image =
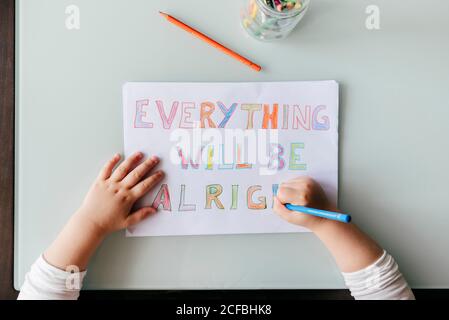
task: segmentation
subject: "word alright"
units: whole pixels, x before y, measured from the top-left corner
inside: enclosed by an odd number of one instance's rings
[[[152,203],[152,207],[166,211],[176,211],[180,212],[193,211],[197,211],[198,206],[200,211],[204,209],[206,210],[214,208],[224,210],[225,208],[223,201],[224,186],[221,184],[210,184],[205,187],[205,197],[204,208],[194,203],[186,203],[186,194],[187,190],[186,185],[182,184],[179,191],[180,197],[173,201],[172,196],[171,198],[172,192],[167,184],[162,184],[155,197]],[[224,202],[229,202],[229,210],[237,210],[241,205],[239,202],[239,193],[244,191],[245,201],[244,206],[251,210],[264,210],[268,208],[268,199],[266,195],[262,195],[264,191],[261,185],[253,185],[249,186],[243,190],[239,184],[230,185],[230,194]],[[268,192],[271,194],[271,198],[276,195],[278,188],[278,184],[273,184]],[[273,206],[273,202],[271,200],[271,207]]]

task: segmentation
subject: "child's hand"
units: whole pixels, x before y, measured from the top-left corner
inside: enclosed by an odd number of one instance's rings
[[[331,206],[321,186],[314,180],[308,177],[300,177],[280,184],[277,195],[274,199],[274,211],[284,219],[291,223],[305,227],[313,231],[322,220],[321,218],[289,210],[284,205],[287,203],[319,209],[333,211],[337,210]]]
[[[144,207],[134,212],[130,212],[135,202],[153,188],[164,176],[163,172],[157,171],[147,177],[148,172],[152,169],[159,163],[159,159],[152,157],[140,162],[143,158],[143,154],[139,152],[124,160],[114,171],[114,168],[121,158],[117,153],[103,168],[91,187],[77,215],[94,226],[104,236],[114,231],[126,228],[135,224],[146,218],[149,215],[157,211],[151,207]]]
[[[134,225],[156,211],[153,207],[144,207],[134,212],[130,212],[135,202],[153,188],[164,176],[163,172],[158,171],[148,176],[148,174],[160,161],[155,157],[143,160],[143,154],[138,152],[122,162],[114,172],[114,168],[121,159],[120,155],[115,155],[103,168],[91,187],[81,207],[70,219],[51,246],[44,252],[44,257],[51,265],[64,270],[69,266],[76,266],[81,270],[85,270],[91,256],[103,240],[110,233]]]

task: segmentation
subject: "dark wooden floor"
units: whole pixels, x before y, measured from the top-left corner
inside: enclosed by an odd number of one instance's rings
[[[17,298],[17,293],[13,288],[13,273],[14,205],[14,40],[15,0],[0,0],[0,299],[13,299]],[[209,300],[238,299],[276,300],[283,299],[351,299],[347,290],[261,290],[255,291],[239,290],[237,291],[86,291],[81,294],[81,299],[154,299]],[[417,299],[449,299],[449,290],[414,290]]]

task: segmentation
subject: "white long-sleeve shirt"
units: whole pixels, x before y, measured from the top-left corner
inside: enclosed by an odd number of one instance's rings
[[[381,257],[371,265],[361,270],[350,273],[342,273],[346,284],[350,291],[352,296],[357,300],[414,300],[415,298],[405,279],[401,273],[397,264],[391,255],[384,251]]]
[[[353,297],[362,300],[397,300],[401,299],[406,300],[415,299],[413,294],[392,256],[384,251],[382,256],[375,262],[371,265],[361,270],[350,273],[343,273],[344,280]],[[61,270],[51,265],[41,256],[40,256],[31,268],[30,272],[26,275],[24,283],[19,294],[18,299],[23,300],[41,300],[45,299],[58,300],[77,300],[86,272],[69,272]]]
[[[40,256],[32,266],[30,271],[26,274],[24,283],[21,288],[18,298],[20,300],[76,300],[78,299],[83,280],[86,274],[86,271],[80,272],[70,272],[62,270],[51,265],[41,256]]]

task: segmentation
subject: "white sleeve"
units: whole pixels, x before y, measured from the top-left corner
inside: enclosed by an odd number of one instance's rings
[[[24,283],[21,288],[18,298],[18,300],[77,300],[86,272],[75,272],[78,270],[73,270],[74,272],[63,271],[51,265],[41,256],[40,256],[32,266],[30,271],[26,274]]]
[[[384,251],[381,257],[371,265],[361,270],[350,273],[342,273],[346,284],[352,295],[356,300],[413,300],[415,299],[414,295],[400,271],[397,264],[391,255]]]

